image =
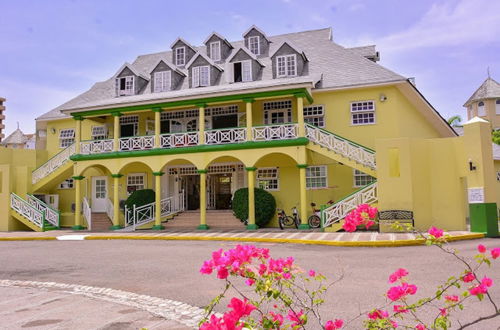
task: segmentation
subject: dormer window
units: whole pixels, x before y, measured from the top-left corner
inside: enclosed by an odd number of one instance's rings
[[[160,71],[154,73],[154,91],[155,93],[168,91],[171,89],[171,71]]]
[[[134,76],[128,76],[124,77],[116,78],[116,92],[117,96],[135,95],[134,94],[134,85],[135,81]]]
[[[185,65],[185,47],[179,47],[175,48],[175,56],[176,64],[177,66],[181,66]]]
[[[253,54],[257,55],[260,55],[260,40],[259,36],[252,36],[248,38],[249,51],[250,50]]]
[[[220,41],[214,41],[216,42],[212,42],[209,44],[210,50],[209,55],[210,53],[210,58],[214,61],[220,61],[221,59],[221,45]]]
[[[295,76],[297,75],[296,54],[291,55],[277,56],[276,59],[277,77],[290,77]]]
[[[199,87],[210,86],[210,67],[208,66],[197,66],[192,68],[192,87]]]
[[[482,102],[482,101],[478,103],[478,116],[486,116],[486,114],[484,102]]]
[[[234,76],[234,82],[247,82],[252,81],[252,61],[250,60],[244,60],[246,61],[236,62],[234,64],[233,70]]]

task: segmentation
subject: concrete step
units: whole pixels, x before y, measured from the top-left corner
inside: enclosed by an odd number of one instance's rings
[[[244,229],[245,225],[233,215],[232,210],[208,210],[206,214],[206,221],[210,229],[222,229],[226,230],[233,229]],[[165,224],[164,224],[166,228],[191,229],[198,227],[200,223],[200,215],[199,211],[186,211],[176,216]]]
[[[109,229],[112,225],[112,223],[106,213],[92,213],[92,227],[91,231],[98,231],[100,232],[109,231]]]

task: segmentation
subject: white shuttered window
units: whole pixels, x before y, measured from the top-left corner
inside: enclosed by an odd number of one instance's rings
[[[252,81],[252,62],[251,60],[247,60],[242,62],[242,80],[243,82],[247,82]]]
[[[171,71],[162,71],[158,72],[154,72],[154,91],[155,93],[159,92],[163,92],[167,91],[171,89]]]

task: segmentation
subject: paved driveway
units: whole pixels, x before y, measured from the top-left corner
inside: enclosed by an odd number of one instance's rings
[[[48,241],[0,242],[0,279],[48,281],[85,285],[124,290],[131,292],[180,301],[193,306],[205,306],[220,290],[222,284],[212,276],[201,276],[198,271],[202,261],[208,258],[214,249],[234,247],[234,242],[147,241],[114,240],[110,241]],[[388,287],[387,279],[389,274],[400,266],[409,269],[411,281],[419,286],[419,294],[429,294],[452,273],[457,274],[462,270],[462,266],[451,258],[439,252],[437,248],[421,246],[390,248],[340,247],[268,243],[256,245],[269,247],[273,256],[294,256],[298,264],[307,269],[314,268],[332,280],[344,272],[344,279],[331,290],[331,298],[325,307],[333,317],[348,319],[372,307],[383,305],[386,301],[383,295]],[[451,243],[466,256],[474,256],[477,244],[482,243],[489,247],[499,246],[500,240],[484,239]],[[488,273],[496,283],[491,292],[500,306],[500,263],[498,259]],[[491,312],[476,304],[468,308],[470,312],[461,320]],[[495,329],[499,323],[498,318],[475,328],[480,329]],[[353,323],[351,328],[359,328],[359,323]]]

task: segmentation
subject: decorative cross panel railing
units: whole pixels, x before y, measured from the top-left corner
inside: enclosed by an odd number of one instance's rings
[[[90,230],[92,229],[92,211],[90,207],[89,203],[86,197],[83,198],[82,207],[83,205],[82,210],[83,216],[85,219],[87,223],[87,229]]]
[[[108,139],[104,140],[100,140],[82,141],[80,144],[80,153],[83,154],[94,154],[99,153],[112,152],[114,149],[114,141],[111,139]]]
[[[51,224],[56,227],[60,227],[60,213],[59,211],[52,208],[48,205],[39,199],[32,195],[28,194],[27,195],[27,202],[32,206],[43,213],[46,220]]]
[[[128,227],[132,226],[134,231],[136,227],[137,227],[153,221],[155,220],[155,202],[154,202],[138,207],[134,206],[130,209],[125,206],[125,226]],[[161,216],[163,217],[171,215],[179,212],[184,211],[184,192],[182,192],[177,195],[165,198],[161,200]]]
[[[298,137],[298,124],[279,124],[281,125],[258,126],[252,128],[253,134],[253,141],[266,141],[288,139],[293,139]]]
[[[374,170],[376,169],[375,156],[375,152],[372,150],[355,143],[337,135],[309,124],[306,124],[306,137],[312,142],[328,149],[329,150],[345,157]]]
[[[180,147],[195,146],[199,144],[199,132],[183,132],[185,133],[180,133],[162,134],[160,137],[160,144],[161,148],[173,148]]]
[[[63,150],[50,159],[45,163],[41,166],[36,169],[32,172],[32,184],[35,184],[55,171],[69,161],[69,157],[75,153],[75,144],[72,145]]]
[[[43,229],[44,223],[44,212],[40,211],[31,205],[26,201],[14,193],[11,193],[10,197],[11,201],[10,205],[12,209],[37,226]]]
[[[226,144],[246,142],[246,128],[244,127],[242,128],[230,128],[224,129],[210,130],[205,132],[205,144],[209,145],[220,144]]]
[[[155,137],[153,136],[138,136],[136,137],[129,137],[121,138],[119,139],[119,143],[120,151],[144,150],[154,149],[154,143]]]
[[[363,204],[370,204],[374,203],[378,201],[377,192],[377,183],[376,181],[356,191],[350,195],[337,202],[331,206],[321,211],[322,227],[327,227],[345,218],[349,212],[355,209],[358,205]]]

